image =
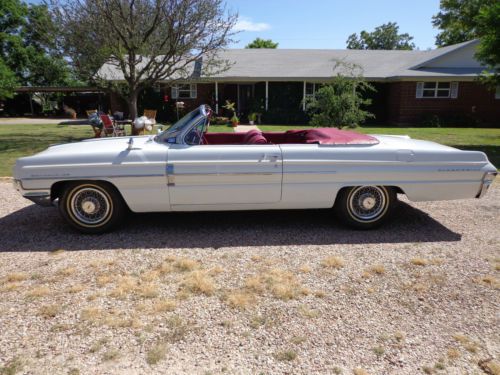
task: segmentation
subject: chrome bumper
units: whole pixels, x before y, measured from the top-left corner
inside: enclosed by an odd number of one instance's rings
[[[491,185],[495,179],[496,175],[497,177],[497,172],[486,172],[482,180],[480,189],[477,195],[476,194],[476,198],[482,198],[486,193]]]
[[[51,198],[50,190],[26,190],[24,189],[20,180],[15,180],[14,178],[13,182],[14,188],[25,198],[30,200],[36,204],[47,207],[53,205],[53,202]]]

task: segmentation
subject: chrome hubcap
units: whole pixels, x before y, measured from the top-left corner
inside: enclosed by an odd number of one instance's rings
[[[352,190],[349,196],[348,206],[351,216],[358,221],[372,221],[384,213],[387,207],[385,191],[381,188],[376,186],[361,186]]]
[[[72,197],[70,203],[70,208],[72,213],[76,219],[83,223],[93,225],[99,224],[107,219],[111,210],[111,204],[108,196],[103,192],[95,188],[89,188],[84,188],[76,192]]]
[[[365,196],[362,200],[361,206],[366,210],[369,210],[374,208],[376,204],[376,199],[371,196]]]
[[[93,214],[97,209],[96,210],[97,206],[95,201],[94,203],[92,200],[87,200],[82,203],[82,210],[87,214]]]

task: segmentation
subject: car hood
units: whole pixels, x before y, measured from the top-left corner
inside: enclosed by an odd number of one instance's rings
[[[49,147],[45,150],[31,156],[19,158],[15,164],[23,165],[27,164],[32,165],[37,165],[50,164],[59,161],[66,163],[71,163],[77,160],[84,160],[89,163],[99,161],[106,159],[110,160],[128,149],[129,143],[132,138],[132,147],[135,149],[141,149],[148,143],[154,142],[152,136],[137,136],[135,137],[121,137],[89,139],[78,142],[53,145]]]

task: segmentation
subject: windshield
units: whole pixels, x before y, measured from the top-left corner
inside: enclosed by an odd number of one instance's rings
[[[176,138],[185,128],[190,126],[201,117],[205,116],[200,107],[192,111],[187,114],[175,123],[169,128],[164,131],[157,136],[157,140],[164,141],[170,142],[170,139]]]

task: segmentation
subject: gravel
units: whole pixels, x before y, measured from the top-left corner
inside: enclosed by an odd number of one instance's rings
[[[320,211],[155,214],[133,215],[119,231],[97,237],[77,234],[62,222],[55,208],[40,208],[19,197],[9,183],[0,181],[0,369],[32,374],[128,374],[163,373],[176,374],[334,373],[352,374],[355,369],[364,369],[369,374],[478,374],[492,372],[500,357],[500,341],[498,333],[500,247],[499,228],[500,186],[496,183],[484,199],[411,204],[403,199],[393,221],[381,229],[367,232],[352,231],[337,225],[328,212]],[[195,273],[202,282],[214,283],[214,292],[189,289],[185,281]],[[235,307],[228,297],[237,292],[249,298]],[[164,312],[155,307],[162,299],[172,303]],[[345,262],[331,262],[329,268],[324,260],[335,255]],[[259,284],[251,288],[245,283],[252,278]]]

